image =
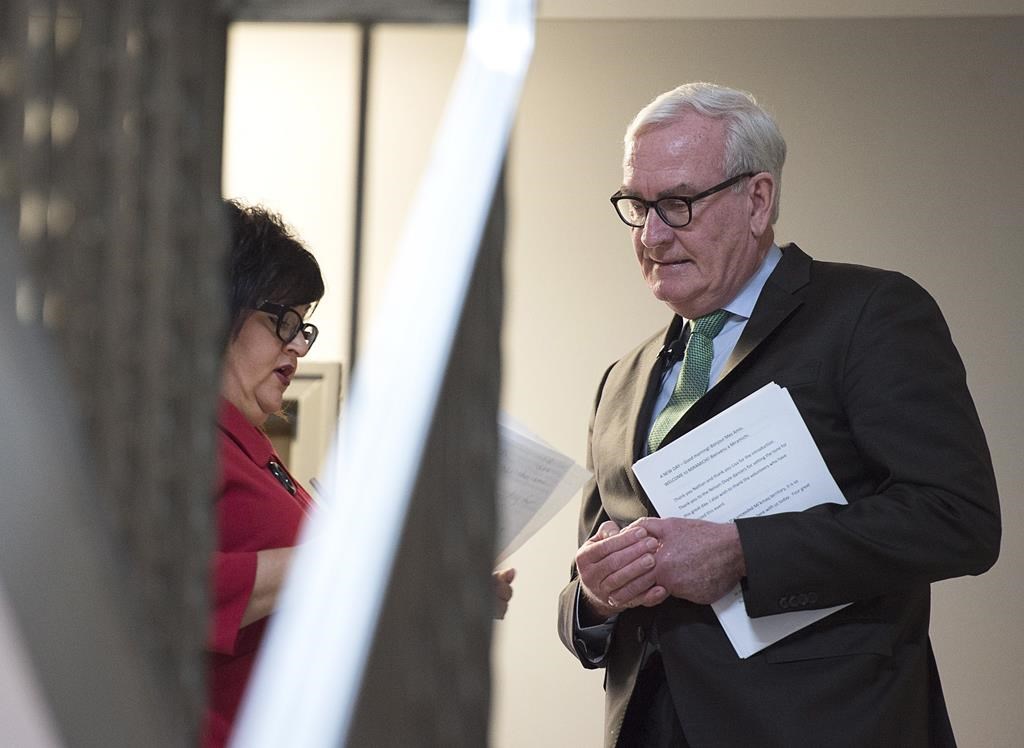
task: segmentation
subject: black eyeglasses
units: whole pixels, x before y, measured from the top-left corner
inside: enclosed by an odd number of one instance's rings
[[[285,344],[289,344],[301,331],[307,350],[311,348],[318,335],[318,329],[315,325],[303,321],[303,317],[295,309],[267,301],[257,306],[257,311],[268,313],[276,317],[276,336]]]
[[[726,180],[694,196],[666,196],[653,201],[648,201],[635,196],[623,195],[619,190],[610,199],[620,219],[629,226],[642,229],[646,222],[649,211],[652,207],[664,223],[673,228],[683,228],[692,221],[692,207],[694,203],[726,188],[745,178],[753,176],[759,172],[746,172]]]

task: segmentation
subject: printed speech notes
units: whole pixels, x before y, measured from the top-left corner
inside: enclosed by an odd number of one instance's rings
[[[822,503],[846,503],[788,392],[772,382],[690,432],[634,464],[633,470],[660,516],[699,519],[720,522],[781,512],[800,511]],[[843,607],[785,613],[751,620],[745,613],[740,585],[712,606],[740,658],[744,658]]]

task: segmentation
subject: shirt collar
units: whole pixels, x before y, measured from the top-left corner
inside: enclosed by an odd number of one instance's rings
[[[749,319],[758,298],[767,280],[782,257],[782,252],[776,244],[772,243],[758,269],[734,299],[723,307],[727,311],[738,317]]]

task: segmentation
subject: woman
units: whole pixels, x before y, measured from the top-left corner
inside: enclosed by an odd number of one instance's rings
[[[312,504],[309,495],[288,472],[261,428],[268,416],[282,409],[285,392],[295,372],[298,359],[307,353],[317,337],[317,327],[303,320],[325,291],[317,260],[300,244],[278,217],[261,208],[227,202],[232,237],[229,262],[230,330],[224,358],[218,426],[221,477],[217,497],[218,543],[214,556],[213,583],[214,609],[209,642],[209,701],[202,743],[209,748],[227,743],[263,635],[291,558],[299,529]],[[504,618],[512,592],[513,568],[493,573],[495,617]]]
[[[218,538],[213,570],[214,611],[209,641],[209,703],[203,741],[207,747],[226,744],[271,611],[281,586],[302,523],[312,504],[309,494],[289,474],[261,428],[269,415],[282,410],[285,392],[295,373],[298,359],[306,355],[317,337],[317,327],[303,320],[323,295],[324,286],[318,263],[275,214],[260,208],[226,202],[232,240],[228,266],[230,304],[229,335],[224,357],[218,423],[220,478],[216,507]]]

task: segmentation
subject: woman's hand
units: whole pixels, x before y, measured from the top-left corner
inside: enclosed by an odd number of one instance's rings
[[[515,576],[515,568],[510,568],[500,571],[496,571],[492,573],[492,579],[494,587],[495,599],[494,617],[497,619],[503,619],[507,611],[509,602],[513,594],[512,583]]]

